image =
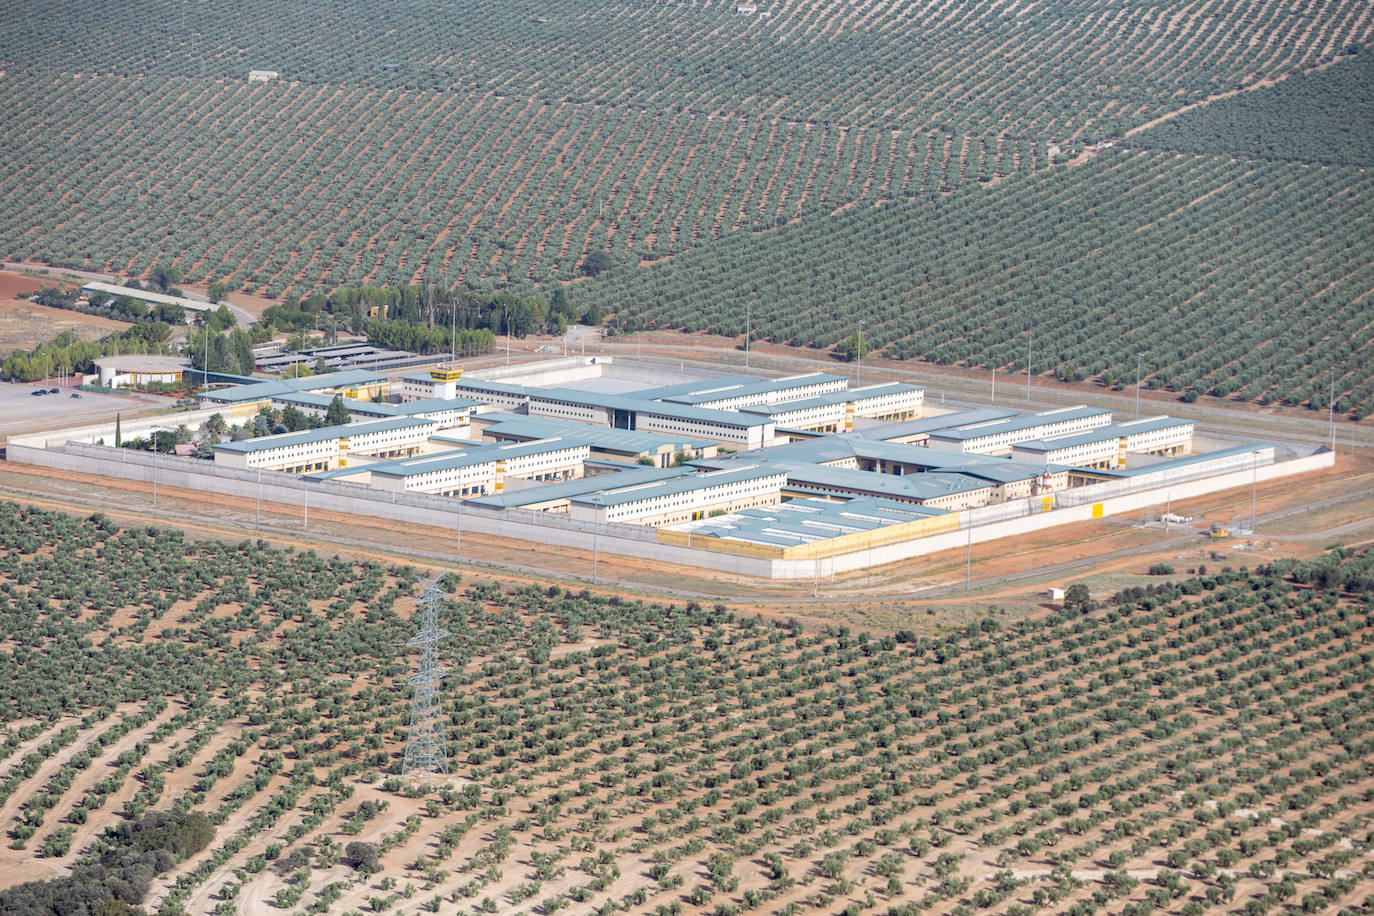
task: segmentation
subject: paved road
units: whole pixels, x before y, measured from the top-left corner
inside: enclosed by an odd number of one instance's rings
[[[117,395],[87,392],[80,398],[73,398],[70,382],[60,386],[54,378],[40,386],[27,383],[0,383],[0,440],[7,439],[8,435],[83,426],[112,421],[116,412],[122,412],[126,420],[147,410],[167,406],[167,398],[128,392]],[[61,387],[60,394],[33,396],[32,392],[39,387]]]
[[[113,283],[120,279],[116,276],[95,272],[17,262],[3,262],[4,269],[14,271],[31,271],[60,276],[74,276],[87,281]],[[256,322],[255,318],[244,309],[224,303],[235,317],[241,327],[246,327]],[[199,302],[210,303],[208,297],[202,294],[189,291],[183,291],[184,298]]]
[[[428,550],[413,544],[403,546],[335,533],[341,526],[336,521],[319,522],[304,530],[300,519],[280,514],[289,508],[274,504],[257,526],[253,513],[226,511],[210,506],[189,508],[180,496],[153,509],[147,495],[135,495],[125,490],[113,495],[92,486],[41,478],[0,480],[0,492],[15,498],[52,502],[86,511],[95,509],[161,519],[199,528],[216,537],[272,535],[300,544],[322,547],[328,544],[347,551],[424,559],[468,568],[483,567],[513,575],[586,583],[591,578],[584,573],[503,560],[479,559],[467,553],[460,560],[447,550]],[[899,593],[865,593],[857,587],[823,589],[816,597],[807,596],[803,579],[793,583],[797,590],[774,596],[750,587],[747,581],[731,587],[722,573],[717,590],[708,592],[600,575],[599,586],[691,600],[719,600],[745,602],[759,606],[824,606],[856,602],[911,602],[915,607],[949,596],[974,596],[986,589],[1094,568],[1106,561],[1157,552],[1160,548],[1194,546],[1203,543],[1200,532],[1186,526],[1161,533],[1161,539],[1112,552],[1025,571],[974,578],[967,591],[962,582]],[[1324,540],[1374,524],[1374,518],[1366,518],[1297,536],[1282,536],[1291,539]],[[1304,511],[1340,504],[1352,497],[1374,495],[1374,479],[1351,494],[1332,497],[1310,504]],[[1258,517],[1256,537],[1268,537],[1262,526],[1293,515],[1295,510],[1283,509]]]
[[[17,262],[3,262],[3,269],[19,272],[28,271],[58,275],[74,276],[84,280],[111,283],[115,282],[119,278],[113,275],[80,270]]]
[[[1327,413],[1313,412],[1308,415],[1268,411],[1206,398],[1188,405],[1165,393],[1143,389],[1140,402],[1141,416],[1163,414],[1195,421],[1212,431],[1253,441],[1260,439],[1317,445],[1331,443]],[[1135,417],[1135,391],[1060,387],[1033,379],[1030,400],[1026,399],[1025,373],[1017,377],[997,376],[994,404],[1017,410],[1046,409],[1086,403],[1111,408],[1121,420]],[[911,368],[889,361],[876,365],[864,364],[862,376],[869,381],[898,380],[926,386],[926,404],[951,408],[988,405],[993,392],[990,379],[975,378],[930,367]],[[722,363],[743,370],[743,353],[726,347],[634,343],[632,337],[601,341],[594,352],[626,356],[642,352],[645,358],[666,353],[719,370]],[[793,355],[781,356],[756,350],[752,353],[753,370],[768,369],[794,372],[801,368],[853,375],[856,367],[830,359],[816,359]],[[1356,447],[1374,447],[1374,423],[1353,423],[1337,419],[1335,426],[1338,453],[1345,453],[1353,443]]]
[[[1203,542],[1203,532],[1185,525],[1171,529],[1167,536],[1150,543],[1025,571],[975,579],[970,583],[973,590],[1013,583],[1022,580],[1043,578],[1048,574],[1070,573],[1098,566],[1107,561],[1156,552],[1164,547],[1183,546],[1196,546]],[[1327,540],[1374,525],[1374,518],[1366,517],[1315,532],[1290,535],[1264,531],[1262,527],[1301,512],[1311,512],[1374,494],[1374,483],[1367,481],[1362,486],[1348,493],[1307,504],[1300,509],[1282,509],[1257,517],[1254,537],[1310,541]],[[938,596],[959,594],[965,591],[963,584],[933,587],[894,597],[915,600],[926,600]]]

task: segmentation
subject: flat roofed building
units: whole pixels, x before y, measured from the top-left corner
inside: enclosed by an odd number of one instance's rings
[[[941,509],[869,497],[858,497],[843,499],[810,497],[791,500],[771,506],[745,510],[666,527],[665,530],[688,536],[685,546],[692,546],[692,538],[701,546],[704,539],[718,539],[784,548],[845,538],[858,534],[913,527],[913,523],[938,519],[935,525],[919,525],[921,535],[957,528],[958,515]]]
[[[466,427],[470,418],[483,404],[469,399],[430,399],[405,402],[397,404],[342,398],[343,406],[348,410],[353,421],[409,416],[437,420],[440,429]],[[336,395],[311,392],[292,392],[273,396],[270,402],[277,407],[295,407],[310,416],[325,416]]]
[[[275,396],[301,392],[317,392],[340,393],[349,398],[363,399],[384,394],[387,386],[387,377],[371,371],[354,369],[293,378],[285,378],[223,388],[203,393],[199,397],[200,407],[229,407],[233,415],[255,412],[261,406],[269,405]]]
[[[1016,416],[1016,411],[993,408],[974,408],[934,416],[859,428],[854,431],[853,436],[905,444],[925,445],[931,433],[940,430]]]
[[[118,298],[124,296],[146,304],[175,306],[193,312],[206,312],[215,310],[220,306],[183,297],[165,294],[129,287],[95,281],[84,284],[82,288],[84,294],[99,293]]]
[[[458,397],[457,387],[464,370],[459,367],[451,367],[440,365],[425,372],[405,376],[400,379],[398,387],[402,401],[438,398],[452,399]]]
[[[1161,415],[1124,422],[1115,425],[1123,437],[1125,450],[1129,453],[1141,453],[1174,456],[1191,451],[1194,428],[1193,422]]]
[[[391,364],[423,361],[412,352],[385,349],[364,345],[341,345],[343,346],[310,349],[292,353],[278,353],[264,354],[256,359],[256,368],[261,371],[277,373],[284,372],[296,365],[314,367],[323,361],[327,368],[339,370],[350,368],[374,369]]]
[[[925,389],[920,386],[897,382],[887,382],[848,390],[848,400],[852,403],[855,416],[887,421],[904,421],[916,417],[923,407]]]
[[[588,459],[588,447],[584,444],[555,439],[522,443],[488,444],[369,466],[371,485],[381,490],[417,492],[468,497],[502,493],[507,478],[520,478],[538,481],[556,481],[581,477],[584,462]]]
[[[854,389],[847,389],[808,398],[739,408],[741,411],[770,417],[779,427],[819,432],[836,433],[853,429],[855,417],[859,416],[893,420],[910,418],[919,413],[924,401],[924,389],[919,386],[891,382]]]
[[[665,396],[652,390],[643,393],[645,397],[696,407],[723,410],[739,410],[743,408],[805,399],[848,389],[849,376],[812,372],[775,379],[753,379],[746,381],[730,381],[722,384],[720,380],[711,380],[690,391],[681,391]]]
[[[527,410],[530,416],[545,416],[624,429],[703,439],[751,448],[758,448],[771,443],[776,431],[772,419],[739,412],[692,407],[687,405],[564,388],[544,389],[530,389]]]
[[[758,376],[734,375],[724,375],[712,378],[691,380],[668,385],[637,390],[636,395],[643,398],[654,400],[672,400],[677,397],[710,390],[719,390],[733,386],[740,386],[760,381]]]
[[[779,502],[786,475],[781,470],[757,465],[749,465],[728,470],[693,474],[626,487],[605,490],[571,499],[569,512],[573,517],[600,523],[615,522],[649,525],[666,525],[703,517],[714,511],[732,511]]]
[[[1033,440],[1013,445],[1012,456],[1015,460],[1045,464],[1053,463],[1079,468],[1105,468],[1118,466],[1119,459],[1124,464],[1124,456],[1121,449],[1121,437],[1110,427],[1103,427],[1099,430],[1067,436]]]
[[[242,468],[261,468],[301,474],[335,469],[345,465],[350,452],[393,458],[416,454],[438,425],[434,421],[415,418],[392,418],[392,419],[328,427],[217,444],[214,448],[216,463]]]
[[[494,455],[476,455],[462,451],[429,455],[416,459],[389,462],[368,467],[370,487],[392,492],[418,492],[468,498],[495,492],[498,476],[496,472],[497,463]]]
[[[1107,481],[1128,479],[1141,483],[1148,481],[1150,486],[1163,486],[1169,483],[1188,481],[1269,465],[1275,461],[1276,450],[1273,445],[1254,443],[1203,453],[1195,453],[1141,464],[1134,467],[1099,469],[1072,469],[1071,474],[1077,478],[1076,485],[1085,485]]]
[[[489,413],[480,416],[477,421],[483,438],[495,441],[527,441],[544,438],[560,437],[585,443],[590,446],[592,457],[649,464],[667,468],[680,454],[684,459],[709,458],[717,455],[718,445],[710,441],[589,425],[541,417],[533,417],[503,413]]]
[[[177,384],[181,382],[185,372],[189,370],[191,363],[180,357],[148,355],[107,356],[94,361],[100,384],[109,388],[136,387],[151,384]]]
[[[516,412],[526,412],[532,392],[539,390],[520,385],[479,379],[470,377],[454,381],[454,396],[474,399],[502,410]],[[411,375],[408,379],[413,381],[415,377]]]
[[[1128,453],[1137,453],[1172,456],[1190,451],[1194,426],[1192,422],[1161,415],[1109,425],[1073,435],[1034,440],[1013,446],[1013,457],[1022,460],[1066,465],[1082,469],[1101,469],[1126,466]]]
[[[1081,405],[941,430],[930,434],[928,445],[933,448],[966,453],[990,454],[1007,453],[1016,443],[1075,434],[1110,424],[1112,420],[1112,411]]]
[[[778,426],[783,428],[818,432],[833,433],[852,427],[853,413],[851,405],[845,401],[834,401],[823,398],[813,398],[797,401],[740,408],[740,412],[768,417]]]
[[[898,476],[834,467],[789,465],[786,469],[788,487],[813,492],[877,497],[901,502],[950,510],[956,510],[986,505],[993,500],[996,485],[988,481],[976,479],[959,473],[937,472]]]
[[[608,474],[600,474],[528,488],[509,489],[499,494],[489,494],[474,498],[473,503],[497,508],[515,508],[565,514],[569,512],[571,500],[583,496],[655,481],[692,475],[699,473],[697,469],[690,467],[661,468],[653,467],[627,467]]]

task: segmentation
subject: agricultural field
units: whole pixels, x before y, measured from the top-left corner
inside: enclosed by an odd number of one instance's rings
[[[1374,865],[1370,592],[1374,554],[1335,553],[1257,570],[1197,570],[1194,577],[1101,600],[1073,592],[1066,611],[1009,625],[990,620],[951,632],[853,633],[739,616],[723,606],[671,605],[450,577],[439,623],[456,635],[441,646],[450,784],[420,787],[396,779],[407,728],[414,571],[217,541],[0,504],[0,588],[5,594],[0,672],[0,818],[12,842],[0,854],[7,884],[55,876],[164,822],[197,836],[150,879],[144,907],[165,912],[710,912],[1083,913],[1339,911],[1366,909]]]
[[[532,0],[501,4],[425,0],[380,6],[360,0],[207,4],[136,0],[113,9],[61,0],[10,4],[0,11],[0,103],[22,114],[0,140],[7,169],[0,190],[14,205],[0,213],[0,246],[8,256],[140,275],[158,261],[171,262],[193,283],[216,281],[274,297],[362,281],[396,285],[428,277],[489,287],[572,277],[587,254],[601,251],[630,266],[860,204],[956,192],[1045,168],[1052,141],[1069,150],[1226,91],[1306,71],[1348,54],[1374,31],[1367,4],[1344,0],[1254,4],[1232,0],[1129,7],[1110,1],[840,4],[834,0],[748,5],[718,2],[649,4],[602,0],[571,5]],[[244,82],[254,67],[281,74],[267,85]]]
[[[27,203],[0,214],[0,239],[10,255],[68,264],[101,264],[120,274],[142,275],[157,261],[174,262],[190,283],[219,279],[273,296],[336,288],[355,280],[399,286],[416,277],[492,285],[515,279],[571,276],[587,252],[610,250],[616,263],[667,256],[737,231],[759,231],[861,200],[916,196],[1044,167],[1045,143],[1026,139],[946,136],[900,130],[705,115],[688,110],[650,114],[639,108],[499,95],[275,84],[256,86],[194,80],[110,79],[67,76],[24,135],[0,139],[21,167],[0,179],[0,193]],[[177,120],[160,127],[156,145],[131,125],[160,121],[173,109]],[[23,106],[22,83],[0,83],[0,103]]]
[[[1361,54],[1336,66],[1192,109],[1140,133],[1131,143],[1151,148],[1234,155],[1250,159],[1287,160],[1326,165],[1374,166],[1374,62],[1374,54]]]
[[[831,348],[863,328],[865,346],[886,356],[1025,372],[1029,331],[1034,333],[1033,370],[1063,379],[1135,384],[1136,354],[1143,352],[1142,384],[1181,393],[1326,408],[1333,367],[1337,410],[1365,415],[1374,410],[1374,314],[1367,299],[1374,287],[1369,201],[1374,185],[1368,170],[1112,149],[1079,166],[954,197],[896,202],[693,252],[644,270],[616,273],[578,288],[579,301],[627,316],[627,327],[681,327],[734,336],[745,333],[743,302],[751,302],[755,335],[796,346]]]
[[[1197,0],[1130,7],[1106,0],[1078,0],[1032,5],[1006,0],[954,5],[928,0],[849,4],[828,0],[761,2],[743,16],[736,0],[665,4],[602,0],[573,4],[526,0],[503,4],[425,0],[382,6],[358,0],[188,5],[167,0],[134,0],[105,15],[76,0],[14,3],[1,19],[0,55],[6,72],[26,79],[64,74],[243,81],[250,69],[276,70],[287,83],[526,96],[664,112],[690,108],[702,114],[903,129],[943,129],[955,133],[1061,137],[1138,123],[1225,90],[1302,70],[1335,58],[1368,39],[1374,27],[1366,5],[1350,0],[1302,0],[1289,4]]]

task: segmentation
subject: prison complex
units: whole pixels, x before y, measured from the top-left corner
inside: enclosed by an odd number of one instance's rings
[[[853,388],[845,375],[817,372],[774,378],[729,375],[699,378],[657,364],[634,372],[603,357],[554,360],[476,376],[446,364],[392,378],[373,370],[353,369],[298,378],[249,381],[202,393],[198,412],[174,418],[210,440],[207,423],[215,416],[234,427],[233,436],[209,443],[215,469],[277,473],[367,511],[404,513],[416,498],[435,512],[445,505],[507,531],[622,532],[624,550],[646,549],[638,529],[680,561],[704,563],[702,551],[748,557],[769,575],[794,575],[806,562],[854,565],[853,549],[900,557],[938,548],[961,531],[969,538],[1071,520],[1083,506],[1093,517],[1154,498],[1159,490],[1235,485],[1236,475],[1293,473],[1328,459],[1319,455],[1295,458],[1261,442],[1196,453],[1194,423],[1164,416],[1119,420],[1106,408],[1085,405],[1024,413],[993,406],[940,410],[927,406],[921,386],[889,381]],[[110,446],[113,429],[80,429],[31,447],[22,436],[11,441],[17,459]],[[316,419],[344,409],[350,422],[263,436],[265,411],[293,410]]]

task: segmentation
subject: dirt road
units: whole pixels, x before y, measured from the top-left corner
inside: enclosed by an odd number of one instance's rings
[[[600,553],[595,589],[659,600],[725,601],[737,608],[779,617],[798,615],[814,621],[841,621],[882,627],[909,625],[911,617],[926,607],[984,609],[992,602],[1033,610],[1046,583],[1061,584],[1071,576],[1119,574],[1134,578],[1155,562],[1177,562],[1180,556],[1227,548],[1204,540],[1194,525],[1181,530],[1141,527],[1133,519],[1116,517],[976,546],[968,556],[962,548],[816,582],[760,580],[726,568],[707,571]],[[124,525],[154,522],[180,528],[193,538],[261,538],[274,544],[403,564],[471,570],[505,581],[591,587],[592,559],[588,551],[562,550],[553,555],[527,543],[465,531],[458,551],[455,530],[404,526],[374,518],[311,510],[307,520],[303,508],[159,487],[155,506],[150,485],[87,475],[51,472],[34,466],[0,463],[0,496],[83,515],[102,510]],[[1374,459],[1363,457],[1358,467],[1351,464],[1299,481],[1284,479],[1257,488],[1258,538],[1270,546],[1254,560],[1280,555],[1312,555],[1336,539],[1351,544],[1374,539]],[[1249,487],[1197,498],[1175,507],[1176,511],[1226,521],[1250,508]],[[1368,501],[1319,529],[1280,536],[1266,530],[1296,516],[1363,499]]]
[[[47,274],[59,277],[73,277],[83,281],[111,283],[117,282],[119,278],[109,274],[21,262],[4,262],[3,268],[12,271],[29,271]],[[241,327],[247,327],[257,322],[255,316],[239,306],[226,302],[225,305],[235,317]],[[183,290],[183,297],[199,302],[210,303],[209,298],[204,294],[190,290]]]

